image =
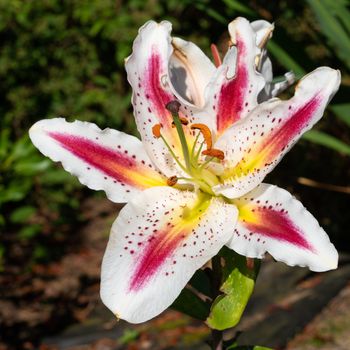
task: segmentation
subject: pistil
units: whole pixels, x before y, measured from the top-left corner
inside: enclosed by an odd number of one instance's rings
[[[178,181],[180,180],[184,181],[189,185],[199,188],[204,192],[210,195],[215,195],[211,188],[219,183],[219,180],[215,172],[212,172],[210,168],[207,168],[210,162],[217,162],[224,159],[224,153],[220,150],[212,148],[213,144],[211,132],[209,128],[205,124],[195,123],[190,126],[191,130],[199,130],[192,145],[190,153],[184,129],[189,123],[187,119],[179,114],[180,104],[178,101],[171,101],[166,106],[172,116],[172,124],[176,129],[180,141],[185,164],[182,164],[172,148],[170,147],[161,131],[162,127],[162,124],[157,124],[152,127],[152,132],[155,138],[161,138],[165,145],[176,162],[183,171],[189,175],[189,177],[182,177],[172,176],[167,179],[168,186],[173,186],[180,187],[184,185]],[[205,161],[200,161],[200,155],[208,156]],[[199,138],[201,134],[203,138],[203,141],[199,143]],[[206,149],[202,150],[205,145]]]
[[[192,174],[192,168],[190,160],[190,156],[188,147],[186,139],[180,119],[179,114],[180,103],[176,100],[169,102],[166,106],[166,107],[170,112],[172,114],[173,120],[174,121],[181,144],[183,153],[183,155],[186,165],[187,170],[190,175]]]

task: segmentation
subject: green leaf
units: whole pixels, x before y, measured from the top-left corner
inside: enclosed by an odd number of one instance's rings
[[[36,208],[35,208],[31,206],[25,206],[18,208],[12,212],[10,217],[10,221],[14,223],[22,223],[29,219],[36,211]]]
[[[0,227],[5,225],[5,220],[4,216],[0,214]]]
[[[0,159],[1,159],[5,158],[8,152],[8,148],[10,147],[10,142],[9,138],[10,134],[10,130],[9,129],[5,129],[0,131]]]
[[[46,247],[41,245],[37,245],[34,250],[33,253],[33,259],[36,260],[40,260],[44,259],[48,257],[48,251]]]
[[[52,186],[65,183],[71,181],[73,177],[73,176],[64,170],[59,168],[54,168],[44,173],[40,176],[41,182],[45,184],[47,186]]]
[[[279,63],[287,69],[293,71],[296,75],[298,77],[305,75],[305,71],[290,55],[275,42],[272,40],[270,40],[267,46],[269,52],[277,59]]]
[[[8,184],[6,188],[1,189],[0,204],[12,201],[19,201],[23,199],[28,193],[32,185],[32,180],[28,178],[22,178],[20,179],[16,179]]]
[[[350,127],[350,103],[343,103],[345,104],[341,104],[333,105],[329,106],[329,109],[334,112],[339,119],[340,119]]]
[[[311,130],[309,131],[303,135],[303,139],[307,140],[334,150],[340,153],[350,156],[350,145],[349,145],[338,139],[321,131],[315,130]]]
[[[315,14],[324,35],[327,37],[330,44],[336,51],[339,58],[350,68],[350,38],[339,21],[335,15],[334,10],[334,4],[332,7],[327,1],[313,0],[307,0],[310,6]],[[344,10],[342,11],[347,12],[346,6],[339,5],[338,8]]]
[[[202,320],[206,319],[209,313],[210,308],[208,304],[202,300],[195,294],[187,288],[185,288],[174,302],[171,307],[176,310],[195,318]]]
[[[12,149],[11,155],[14,161],[20,158],[24,158],[26,157],[35,150],[34,147],[31,142],[28,135],[25,135],[20,139],[16,142]]]
[[[225,262],[225,265],[223,269],[223,282],[220,289],[223,293],[217,297],[211,307],[210,314],[206,322],[212,328],[222,330],[233,327],[238,324],[253,291],[259,267],[259,260],[254,260],[254,268],[251,269],[247,267],[246,258],[238,254],[227,248],[224,248],[221,253]]]
[[[14,167],[15,172],[20,175],[25,176],[29,176],[34,175],[47,169],[48,169],[51,164],[51,161],[46,159],[38,161],[35,159],[30,159],[30,158],[24,161],[18,161],[18,162]]]
[[[25,240],[33,238],[35,236],[42,231],[42,229],[41,225],[37,224],[35,224],[23,228],[19,231],[18,235],[20,239],[24,239]]]
[[[212,8],[208,7],[207,4],[203,4],[197,3],[194,5],[200,10],[204,12],[210,17],[211,17],[218,22],[225,25],[227,24],[227,19],[218,12]]]
[[[126,329],[120,337],[119,336],[118,342],[121,344],[125,345],[131,342],[136,340],[139,337],[140,333],[138,330],[134,329]]]
[[[227,7],[235,12],[243,14],[250,16],[256,16],[256,13],[250,8],[245,5],[243,5],[241,1],[231,0],[223,0],[223,1]]]

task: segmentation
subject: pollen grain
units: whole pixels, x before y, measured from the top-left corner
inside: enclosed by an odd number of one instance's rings
[[[224,152],[220,150],[216,149],[208,149],[203,151],[202,150],[202,154],[208,156],[214,157],[219,159],[222,160],[224,159]]]
[[[161,136],[160,130],[162,126],[161,124],[155,124],[152,128],[152,132],[154,137],[156,138],[160,138]]]

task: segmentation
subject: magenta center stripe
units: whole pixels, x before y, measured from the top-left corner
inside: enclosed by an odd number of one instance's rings
[[[314,251],[314,249],[308,241],[304,237],[300,229],[290,220],[285,212],[278,211],[270,209],[259,208],[256,213],[258,219],[258,223],[244,222],[244,225],[251,231],[276,240],[281,241],[287,242],[299,248]]]
[[[162,122],[166,124],[171,123],[172,119],[169,117],[169,113],[165,107],[167,103],[174,99],[172,95],[167,92],[161,84],[161,79],[163,75],[167,74],[167,72],[163,72],[162,65],[162,59],[160,55],[159,55],[154,48],[152,54],[148,62],[147,74],[143,83],[145,86],[146,98],[149,99],[155,111],[154,111],[157,116]]]
[[[315,97],[300,107],[290,115],[286,121],[280,125],[276,131],[270,135],[267,142],[263,144],[262,149],[270,146],[273,147],[273,151],[268,155],[269,160],[275,159],[276,155],[280,153],[282,149],[288,145],[307,125],[313,117],[316,110],[319,106],[321,101],[317,94]]]
[[[143,287],[161,268],[173,254],[180,242],[184,239],[185,235],[180,233],[176,234],[176,236],[171,237],[168,231],[160,231],[150,237],[147,242],[142,244],[147,244],[147,246],[142,248],[141,254],[137,256],[137,264],[130,282],[129,287],[129,291],[137,291]],[[167,272],[163,272],[167,275]]]
[[[122,183],[129,184],[135,186],[135,184],[132,180],[122,169],[137,169],[137,165],[136,161],[122,151],[113,150],[95,143],[89,139],[79,136],[72,135],[65,133],[53,132],[49,132],[48,135],[55,140],[65,149],[89,165],[105,174]]]
[[[246,56],[246,49],[242,40],[237,35],[237,66],[235,76],[221,87],[218,104],[217,123],[217,130],[221,133],[228,127],[232,125],[236,121],[240,119],[240,115],[244,105],[245,97],[248,87],[248,72],[243,58]]]

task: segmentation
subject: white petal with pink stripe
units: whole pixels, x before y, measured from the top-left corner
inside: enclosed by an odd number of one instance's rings
[[[265,83],[263,77],[256,69],[256,58],[260,54],[260,50],[256,44],[256,35],[249,22],[245,19],[240,17],[229,23],[229,31],[232,43],[236,46],[230,48],[225,57],[222,65],[218,68],[216,73],[208,87],[208,91],[210,94],[210,99],[207,107],[216,120],[216,129],[219,136],[230,126],[246,116],[251,111],[256,107],[258,95],[263,88]]]
[[[234,201],[239,211],[239,217],[235,232],[228,246],[240,254],[253,258],[262,258],[266,252],[270,253],[276,260],[284,262],[289,265],[307,266],[314,271],[325,271],[336,268],[338,263],[338,253],[325,232],[320,226],[315,218],[307,211],[303,205],[288,192],[275,186],[265,184],[261,184],[243,197]]]
[[[127,201],[135,195],[150,187],[157,186],[162,186],[166,184],[166,180],[154,166],[145,151],[141,141],[134,137],[112,129],[102,130],[92,123],[77,121],[70,123],[61,118],[42,120],[33,125],[29,132],[31,140],[40,151],[54,161],[62,162],[63,167],[73,175],[77,176],[80,182],[95,190],[104,190],[111,201],[122,203]]]
[[[221,176],[223,183],[213,188],[215,192],[231,198],[240,197],[257,186],[276,165],[301,136],[305,132],[311,128],[322,116],[329,101],[338,89],[340,82],[340,72],[327,67],[321,67],[304,77],[297,85],[294,97],[286,101],[275,99],[262,103],[245,119],[234,125],[223,134],[214,146],[225,151],[224,166],[226,170]]]
[[[233,205],[225,203],[218,198],[208,196],[200,198],[193,192],[181,191],[168,187],[147,189],[141,194],[133,199],[124,207],[113,225],[110,238],[103,261],[101,283],[101,298],[114,314],[121,318],[133,323],[143,322],[157,315],[168,307],[174,301],[196,270],[213,257],[231,237],[237,218],[237,208]]]

